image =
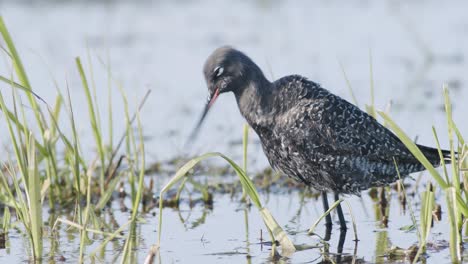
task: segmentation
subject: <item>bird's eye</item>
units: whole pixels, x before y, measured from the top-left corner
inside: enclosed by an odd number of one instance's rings
[[[213,72],[214,76],[217,77],[221,76],[224,70],[224,68],[220,66],[219,66],[215,68]]]

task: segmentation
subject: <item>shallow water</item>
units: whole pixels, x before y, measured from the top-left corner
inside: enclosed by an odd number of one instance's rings
[[[206,96],[206,89],[201,71],[204,60],[214,48],[228,43],[246,52],[258,63],[270,79],[293,73],[303,74],[350,101],[351,96],[340,66],[341,62],[361,108],[370,102],[369,52],[372,52],[372,68],[375,87],[375,104],[378,109],[386,109],[388,102],[392,102],[391,115],[406,132],[423,144],[435,145],[430,126],[437,128],[442,146],[447,146],[445,115],[443,111],[442,84],[448,82],[454,104],[454,118],[464,136],[468,133],[468,123],[464,122],[468,111],[467,92],[468,19],[466,15],[467,2],[453,1],[442,4],[438,1],[371,1],[355,0],[344,3],[337,1],[299,1],[292,4],[285,1],[199,1],[143,1],[129,3],[118,1],[94,3],[86,1],[68,1],[60,4],[55,1],[31,2],[0,1],[0,10],[20,52],[34,89],[50,103],[54,101],[56,93],[50,72],[64,91],[68,79],[83,145],[94,151],[87,111],[84,107],[85,98],[74,63],[74,56],[80,56],[86,61],[88,50],[91,56],[98,97],[103,99],[102,116],[107,115],[107,71],[98,60],[109,61],[114,78],[123,86],[134,106],[149,88],[152,94],[142,113],[149,161],[156,161],[211,151],[220,151],[240,161],[242,128],[244,122],[231,95],[222,96],[208,117],[194,147],[188,150],[183,145],[201,110]],[[208,212],[205,223],[193,229],[182,224],[176,211],[165,209],[164,239],[160,257],[163,262],[183,261],[230,262],[249,261],[245,254],[249,249],[252,263],[268,262],[269,247],[258,245],[259,229],[265,229],[254,207],[249,213],[248,250],[242,205],[225,195],[218,195],[213,210]],[[360,240],[356,256],[372,263],[379,260],[376,246],[386,242],[405,248],[417,242],[415,232],[406,233],[397,229],[411,223],[409,215],[400,215],[396,198],[392,199],[389,229],[381,229],[376,222],[372,201],[363,193],[363,199],[348,197],[358,222]],[[287,230],[303,231],[292,236],[296,244],[316,245],[320,239],[307,236],[304,231],[321,213],[321,202],[307,201],[299,218],[292,222],[298,208],[299,193],[263,195],[271,212]],[[1,259],[17,262],[28,259],[23,250],[27,244],[20,234],[13,232],[9,237],[9,246],[0,252]],[[156,242],[156,217],[148,214],[146,223],[139,226],[140,238],[139,260],[144,259],[149,246]],[[60,237],[60,254],[70,261],[77,257],[78,237],[73,233]],[[249,165],[252,170],[262,169],[268,164],[254,135],[249,146]],[[116,87],[113,91],[114,113],[114,129],[121,132],[124,128],[122,103]],[[322,259],[318,248],[295,253],[289,261],[295,263]],[[435,224],[431,240],[447,239],[446,223]],[[430,252],[428,261],[448,262],[448,251]],[[204,212],[203,207],[195,207],[191,212],[183,211],[181,215],[195,219]],[[348,231],[344,253],[353,255],[352,231]],[[9,77],[10,66],[2,54],[0,73]],[[115,248],[109,247],[104,256],[109,262],[119,249],[117,240]],[[330,252],[334,252],[338,241],[338,230],[334,230]],[[116,211],[115,215],[121,225],[127,220],[128,214]],[[102,127],[108,127],[105,117]],[[323,234],[323,225],[317,232]]]
[[[247,208],[239,202],[239,196],[232,197],[228,194],[215,194],[213,208],[208,208],[201,204],[195,205],[192,209],[186,202],[182,202],[179,209],[164,208],[163,213],[163,229],[160,255],[156,257],[158,263],[188,262],[193,263],[263,263],[272,261],[270,257],[270,245],[261,243],[261,236],[264,242],[268,242],[268,234],[256,208]],[[412,223],[409,210],[404,211],[397,197],[393,190],[389,199],[388,216],[390,220],[387,228],[383,227],[381,220],[381,208],[378,201],[371,199],[367,192],[363,193],[362,198],[351,197],[347,199],[356,220],[359,243],[355,244],[350,212],[344,203],[344,212],[350,228],[345,237],[341,258],[344,263],[350,263],[353,259],[359,263],[382,263],[410,261],[404,257],[389,259],[388,255],[391,248],[395,246],[406,249],[418,243],[416,230],[404,231],[406,227]],[[287,263],[317,263],[324,260],[328,257],[336,260],[340,235],[337,217],[333,215],[334,224],[330,240],[326,242],[322,240],[325,236],[325,225],[319,224],[315,231],[318,236],[307,236],[307,231],[323,211],[319,199],[303,197],[299,191],[270,193],[261,192],[264,203],[289,235],[295,245],[305,247],[288,258],[281,258]],[[59,232],[51,232],[47,228],[44,241],[45,262],[53,262],[65,258],[65,262],[75,262],[79,254],[79,233],[65,225],[58,225]],[[446,216],[443,213],[441,222],[435,222],[429,241],[432,245],[428,246],[428,255],[424,257],[427,263],[450,263],[447,237],[449,224]],[[134,259],[141,263],[145,259],[150,247],[157,239],[157,218],[151,212],[142,216],[145,222],[138,225],[136,233],[139,245],[135,253]],[[29,260],[25,251],[29,244],[16,229],[12,229],[8,237],[7,249],[0,250],[2,259],[14,262]],[[103,250],[98,251],[95,261],[111,262],[118,257],[124,243],[124,239],[116,239]],[[128,221],[130,213],[120,211],[120,203],[117,198],[111,205],[112,217],[107,212],[103,213],[111,224],[110,218],[122,225]],[[90,236],[92,240],[87,252],[93,252],[104,240],[100,235]],[[420,200],[418,196],[410,196],[412,207],[418,217]],[[443,195],[437,201],[444,206]],[[44,219],[51,219],[50,215],[45,211]],[[52,244],[58,245],[51,253]],[[324,245],[329,245],[328,251],[324,250]],[[408,187],[409,194],[414,187]],[[67,219],[72,220],[71,215]],[[126,201],[127,206],[131,205]]]

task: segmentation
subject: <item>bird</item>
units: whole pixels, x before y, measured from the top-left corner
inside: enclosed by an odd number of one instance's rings
[[[351,103],[327,90],[319,84],[299,75],[290,75],[270,82],[256,63],[244,53],[230,46],[223,46],[214,50],[204,63],[203,72],[208,90],[208,98],[201,116],[189,138],[191,141],[195,138],[208,112],[218,98],[220,94],[233,92],[241,114],[260,139],[263,150],[272,168],[279,172],[321,192],[324,209],[328,211],[327,193],[333,193],[336,201],[340,195],[360,195],[361,191],[390,184],[405,176],[426,169],[422,165],[397,136],[374,118]],[[433,166],[441,165],[441,157],[438,149],[425,146],[417,145]],[[336,207],[341,229],[346,230],[346,222],[340,204]],[[442,158],[448,158],[450,151],[441,150]],[[331,227],[331,218],[328,214],[326,224]]]

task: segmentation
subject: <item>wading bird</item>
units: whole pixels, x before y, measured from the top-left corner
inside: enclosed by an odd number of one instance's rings
[[[371,187],[385,186],[399,179],[394,161],[396,161],[400,175],[404,177],[411,173],[424,170],[423,166],[394,134],[356,106],[323,88],[318,84],[298,75],[290,75],[270,83],[259,68],[246,54],[227,46],[215,50],[208,58],[204,66],[204,75],[208,87],[209,95],[204,111],[190,138],[195,137],[207,113],[221,93],[234,92],[240,112],[260,138],[264,152],[274,169],[321,192],[325,211],[328,210],[327,192],[332,192],[337,200],[340,194],[357,194]],[[422,152],[434,166],[440,165],[440,157],[437,149],[418,145]],[[341,206],[337,205],[337,211],[342,231],[347,229]],[[444,158],[448,157],[449,151],[441,151]],[[327,226],[331,226],[331,218],[327,217]]]

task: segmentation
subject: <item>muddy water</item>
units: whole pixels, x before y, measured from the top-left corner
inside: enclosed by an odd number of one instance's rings
[[[86,61],[88,51],[91,57],[98,98],[102,101],[101,116],[107,115],[107,68],[100,62],[110,65],[113,81],[114,130],[118,131],[124,128],[122,101],[115,83],[121,84],[134,107],[149,88],[152,94],[142,113],[149,160],[163,160],[182,155],[190,155],[210,151],[220,151],[240,161],[240,143],[243,120],[231,95],[222,96],[210,114],[195,146],[189,150],[182,147],[206,99],[206,90],[201,71],[204,60],[214,48],[228,43],[246,52],[258,63],[270,79],[293,73],[303,74],[344,98],[352,100],[340,64],[346,72],[360,107],[370,103],[370,56],[371,52],[376,107],[385,110],[391,101],[391,116],[413,137],[418,137],[418,143],[435,145],[430,126],[437,128],[443,146],[447,146],[446,126],[441,89],[443,83],[448,83],[454,104],[454,118],[463,134],[468,133],[465,115],[468,111],[467,92],[468,19],[465,11],[468,7],[464,1],[452,1],[443,5],[437,1],[346,1],[301,1],[294,4],[284,1],[215,1],[141,1],[129,3],[121,1],[105,1],[98,3],[83,1],[56,2],[0,1],[0,9],[23,59],[34,89],[49,102],[53,102],[56,94],[53,79],[57,79],[60,89],[65,90],[67,80],[70,86],[83,145],[94,151],[92,137],[84,102],[85,98],[74,64],[74,56],[80,56]],[[265,231],[259,216],[253,208],[248,215],[249,223],[247,240],[243,212],[239,203],[221,195],[216,198],[214,209],[208,212],[204,223],[195,228],[172,219],[179,219],[178,212],[169,209],[165,210],[166,224],[161,258],[163,262],[188,261],[226,262],[251,261],[255,263],[268,261],[268,246],[258,245],[260,229]],[[373,202],[363,193],[363,200],[352,196],[348,199],[357,218],[360,240],[355,256],[370,262],[379,261],[378,247],[386,243],[406,248],[417,242],[416,233],[398,230],[411,222],[408,214],[402,215],[395,198],[391,201],[389,229],[382,229],[376,221]],[[304,232],[318,216],[321,209],[320,203],[307,199],[300,217],[294,218],[299,208],[299,194],[263,194],[268,206],[287,231],[301,231],[292,237],[297,244],[316,245],[320,239],[306,236]],[[144,259],[148,246],[156,242],[156,218],[148,214],[147,223],[139,226],[141,242],[138,259]],[[27,244],[20,234],[13,232],[8,249],[0,252],[2,258],[14,261],[25,260],[24,248]],[[60,238],[61,254],[69,260],[76,258],[78,238],[74,233]],[[249,150],[251,169],[260,169],[268,165],[254,135]],[[290,262],[306,262],[321,258],[320,249],[309,249],[292,255]],[[446,223],[436,224],[431,239],[435,242],[446,238]],[[428,261],[448,262],[448,250],[430,253]],[[204,213],[203,207],[195,207],[192,211],[182,210],[182,217],[189,215],[189,223]],[[348,233],[343,252],[353,255],[352,231]],[[105,259],[110,261],[120,247],[118,242],[105,253]],[[3,75],[9,75],[10,66],[3,54],[0,69]],[[330,252],[336,252],[338,236],[337,229],[332,236]],[[116,212],[122,223],[128,218],[128,214]],[[105,117],[102,126],[108,127]],[[248,251],[252,258],[245,258]]]

